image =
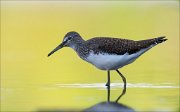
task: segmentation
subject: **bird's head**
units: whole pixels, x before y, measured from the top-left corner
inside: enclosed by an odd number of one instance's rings
[[[73,31],[69,32],[65,35],[63,40],[61,44],[60,44],[52,51],[47,55],[49,56],[53,54],[53,53],[60,49],[64,47],[73,47],[73,46],[77,40],[81,39],[81,37],[77,32]]]

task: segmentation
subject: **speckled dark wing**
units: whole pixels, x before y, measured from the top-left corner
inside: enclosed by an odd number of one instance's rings
[[[97,38],[93,38],[86,41],[87,42],[87,46],[97,54],[100,52],[105,53],[115,54],[122,55],[126,53],[132,54],[137,52],[144,48],[146,48],[152,45],[155,45],[162,42],[168,40],[164,38],[166,37],[161,37],[145,40],[136,41],[125,39],[114,38],[102,37],[95,37]]]

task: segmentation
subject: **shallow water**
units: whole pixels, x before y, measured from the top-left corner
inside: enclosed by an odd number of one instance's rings
[[[89,39],[96,36],[106,36],[138,40],[153,38],[165,35],[169,40],[152,48],[133,63],[118,70],[120,70],[127,80],[127,92],[118,102],[128,106],[137,111],[179,111],[179,42],[179,5],[178,1],[128,1],[85,1],[87,2],[79,1],[74,2],[72,1],[40,1],[36,2],[30,1],[1,1],[1,102],[1,111],[30,111],[62,109],[69,109],[82,110],[101,102],[107,101],[107,90],[105,86],[107,79],[107,72],[99,70],[96,68],[80,59],[75,52],[68,48],[64,48],[60,51],[54,53],[50,58],[46,55],[62,41],[64,35],[69,31],[74,30],[80,33],[85,40]],[[115,101],[122,91],[123,82],[116,72],[111,71],[111,82],[110,100]]]
[[[107,101],[107,89],[104,83],[88,83],[84,84],[77,83],[73,84],[60,84],[48,85],[44,85],[40,87],[13,88],[1,88],[2,95],[1,100],[4,110],[20,110],[25,111],[29,110],[33,111],[44,110],[71,110],[82,110],[92,106],[103,101]],[[119,103],[123,104],[132,108],[136,111],[178,111],[179,101],[179,91],[178,91],[180,87],[175,84],[171,83],[152,84],[148,83],[134,83],[136,84],[127,83],[127,92],[119,101]],[[112,83],[111,86],[110,97],[110,101],[115,101],[121,93],[122,89],[123,83]],[[20,99],[16,99],[18,96]],[[7,101],[9,101],[7,106]]]

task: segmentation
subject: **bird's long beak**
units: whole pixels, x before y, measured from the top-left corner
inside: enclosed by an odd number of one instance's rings
[[[64,48],[65,42],[63,42],[59,45],[52,51],[48,54],[48,57],[58,50],[62,48],[63,46]]]

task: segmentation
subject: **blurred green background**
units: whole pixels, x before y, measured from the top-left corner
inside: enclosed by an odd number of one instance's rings
[[[81,60],[73,50],[69,48],[65,48],[57,52],[48,58],[47,54],[61,42],[65,34],[70,31],[77,31],[86,40],[96,36],[103,36],[123,38],[137,40],[152,38],[160,36],[166,36],[169,40],[151,49],[132,64],[119,70],[127,77],[127,82],[131,84],[149,84],[162,86],[162,88],[150,87],[152,88],[129,87],[125,96],[119,101],[139,111],[158,111],[162,110],[171,111],[177,111],[179,108],[179,32],[179,1],[1,1],[1,111],[33,111],[42,108],[72,108],[83,109],[102,101],[106,101],[106,91],[105,87],[95,87],[89,88],[73,87],[61,87],[57,84],[75,84],[73,83],[84,84],[105,83],[107,79],[106,71],[102,71],[97,69],[88,63]],[[122,88],[114,87],[111,93],[111,101],[115,100],[121,92]],[[118,83],[123,83],[117,72],[112,72],[111,77],[111,82]],[[172,85],[168,88],[163,88],[163,85]]]

